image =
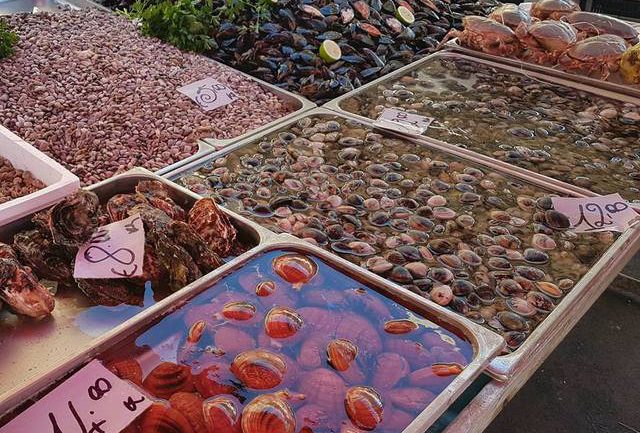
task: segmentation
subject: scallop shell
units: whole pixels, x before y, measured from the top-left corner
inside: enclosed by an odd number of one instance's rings
[[[398,320],[393,320],[387,321],[384,325],[384,329],[387,333],[394,334],[404,334],[409,333],[419,328],[416,323],[406,319],[400,319]]]
[[[269,389],[278,386],[282,381],[287,370],[287,366],[284,360],[279,354],[260,349],[240,353],[233,361],[230,368],[231,372],[247,387],[253,389]]]
[[[201,338],[206,328],[206,322],[203,320],[199,320],[194,323],[190,327],[188,332],[187,341],[190,343],[197,343]]]
[[[358,353],[358,349],[357,346],[347,339],[336,339],[329,342],[327,346],[327,359],[330,365],[335,369],[339,371],[343,371],[347,370],[355,359]]]
[[[182,413],[191,426],[195,433],[208,433],[205,423],[203,411],[203,399],[194,393],[180,392],[173,394],[169,400],[171,407]]]
[[[194,377],[194,384],[197,391],[205,398],[216,396],[222,394],[233,394],[237,391],[236,387],[232,382],[235,378],[228,369],[226,362],[219,362],[207,366],[205,369]]]
[[[274,293],[276,288],[275,282],[271,281],[262,281],[257,284],[255,288],[255,292],[257,296],[263,297],[268,296]]]
[[[369,431],[375,429],[378,424],[382,421],[383,411],[383,402],[378,392],[370,387],[359,386],[350,388],[347,392],[344,402],[347,414],[354,425],[363,430]]]
[[[294,433],[296,425],[295,418],[292,408],[288,403],[278,396],[273,394],[265,394],[257,397],[247,404],[242,413],[241,425],[243,433]]]
[[[171,407],[155,403],[141,416],[140,428],[142,433],[196,433],[193,429],[184,415],[177,410]]]
[[[256,307],[250,303],[245,301],[239,301],[235,302],[230,302],[224,305],[222,311],[222,315],[227,319],[237,320],[242,321],[250,320],[255,316],[256,312]]]
[[[240,433],[241,429],[240,420],[240,404],[236,399],[230,396],[219,396],[205,400],[203,404],[204,420],[209,433]]]
[[[163,362],[153,369],[147,376],[143,382],[143,387],[158,398],[168,399],[173,394],[179,392],[190,392],[194,390],[193,378],[189,367],[180,365],[170,362]]]
[[[266,314],[264,323],[266,333],[273,338],[286,338],[295,335],[300,329],[304,323],[302,317],[294,309],[287,307],[274,307]]]
[[[142,385],[142,369],[139,363],[134,359],[123,359],[125,360],[114,361],[107,364],[107,368],[111,371],[117,376],[121,379],[128,380],[137,385]]]
[[[272,265],[275,272],[286,281],[296,286],[300,286],[308,282],[316,275],[318,268],[316,263],[308,257],[298,254],[293,253],[282,255],[274,259]]]

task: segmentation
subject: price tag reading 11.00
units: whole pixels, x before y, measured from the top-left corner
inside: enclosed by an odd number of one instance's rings
[[[152,405],[152,401],[133,386],[117,377],[95,359],[48,394],[0,429],[0,433],[118,433],[126,427],[136,418]]]

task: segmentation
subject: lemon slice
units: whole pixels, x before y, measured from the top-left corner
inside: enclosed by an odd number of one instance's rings
[[[406,25],[409,25],[415,22],[415,18],[413,14],[407,7],[403,6],[399,6],[397,9],[395,14],[396,18]]]
[[[319,54],[322,60],[328,63],[332,63],[339,60],[342,54],[339,45],[335,42],[331,40],[326,40],[322,42],[319,50]]]

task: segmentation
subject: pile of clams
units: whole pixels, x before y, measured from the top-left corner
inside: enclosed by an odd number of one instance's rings
[[[613,242],[615,235],[609,232],[579,234],[572,231],[567,217],[553,209],[550,194],[543,189],[400,138],[394,138],[338,116],[316,115],[302,118],[296,123],[209,163],[178,181],[200,194],[209,194],[224,205],[276,231],[287,232],[330,250],[362,266],[504,335],[511,349],[516,349],[548,315]]]
[[[258,256],[144,332],[101,357],[114,373],[141,386],[156,399],[154,406],[127,428],[126,432],[153,433],[169,431],[177,433],[259,433],[400,432],[444,390],[471,361],[474,349],[467,341],[410,311],[314,257],[291,251],[276,250]]]
[[[518,73],[496,68],[470,60],[449,56],[427,60],[402,76],[371,87],[341,102],[340,107],[346,111],[376,120],[385,107],[393,107],[435,118],[425,135],[450,144],[462,147],[600,194],[619,193],[629,201],[640,201],[640,108],[637,103],[627,103],[544,81]]]
[[[87,190],[80,190],[50,208],[33,216],[31,227],[14,234],[12,245],[0,243],[0,299],[16,314],[39,318],[50,315],[55,305],[53,296],[43,283],[56,290],[73,290],[78,287],[93,303],[108,306],[124,304],[142,306],[145,287],[149,284],[157,291],[177,290],[221,265],[222,258],[240,253],[243,247],[236,240],[236,230],[225,213],[221,211],[212,199],[200,199],[187,211],[173,200],[165,184],[154,180],[139,181],[132,193],[115,195],[102,204],[96,194]],[[74,260],[79,247],[89,241],[99,227],[124,219],[139,214],[145,228],[145,255],[143,261],[143,274],[137,277],[113,279],[74,279]]]

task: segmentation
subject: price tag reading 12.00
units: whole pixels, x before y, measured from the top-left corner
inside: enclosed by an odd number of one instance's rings
[[[581,198],[552,197],[552,201],[554,209],[568,217],[572,229],[577,232],[616,231],[622,232],[640,217],[633,209],[627,201],[622,198],[619,194],[611,194],[605,196]]]
[[[379,127],[384,129],[388,129],[407,134],[420,135],[427,131],[428,128],[434,119],[416,114],[392,108],[384,108],[378,119],[374,122],[374,126]]]
[[[129,383],[120,379],[107,369],[99,361],[95,360],[88,364],[48,394],[0,429],[0,433],[118,433],[152,405],[152,401]]]

